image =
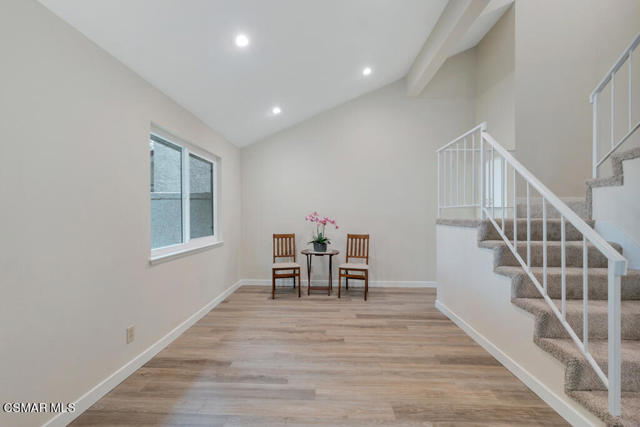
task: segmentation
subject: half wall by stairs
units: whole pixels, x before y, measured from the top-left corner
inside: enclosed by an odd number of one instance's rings
[[[640,334],[640,270],[630,269],[623,248],[635,257],[637,245],[618,229],[609,243],[592,218],[592,188],[607,186],[625,186],[624,190],[613,203],[605,203],[608,213],[624,211],[628,229],[639,231],[640,194],[634,194],[633,186],[624,185],[623,162],[640,157],[639,149],[612,155],[614,177],[588,182],[588,199],[560,199],[488,133],[485,121],[437,149],[438,203],[437,239],[438,295],[436,306],[497,358],[535,392],[574,425],[640,425]],[[472,217],[482,215],[483,220],[456,219],[460,212]],[[476,235],[455,228],[476,228]],[[640,183],[640,167],[632,179]],[[454,219],[443,219],[443,213],[452,214]],[[510,301],[512,310],[505,308],[505,300]],[[532,333],[525,339],[525,330]]]
[[[493,272],[511,279],[511,303],[534,316],[534,322],[530,337],[538,347],[551,355],[564,365],[564,387],[566,394],[581,404],[609,425],[624,426],[640,425],[640,271],[630,270],[622,280],[622,379],[623,400],[621,417],[612,417],[608,413],[606,388],[569,336],[535,286],[501,238],[493,225],[487,220],[469,220],[439,219],[437,224],[452,226],[475,226],[477,230],[478,247],[492,250],[493,256]],[[588,257],[589,293],[588,297],[590,352],[606,374],[607,366],[607,258],[589,244]],[[582,234],[567,223],[566,232],[566,319],[578,335],[582,336],[583,315],[582,309],[583,301]],[[560,220],[550,213],[547,223],[547,284],[548,294],[557,307],[561,309],[561,275]],[[542,219],[532,218],[530,255],[533,275],[542,283],[543,271],[542,241],[543,237]],[[526,240],[526,219],[517,219],[518,240]],[[505,219],[505,234],[513,241],[513,219]],[[524,260],[527,256],[527,246],[523,241],[518,247],[518,252]],[[573,209],[584,217],[588,209],[574,202]],[[619,244],[610,243],[616,250],[623,252]],[[537,209],[531,208],[532,217],[536,217]],[[586,218],[587,223],[593,227],[594,221]]]
[[[623,362],[622,366],[623,388],[623,417],[610,417],[607,408],[607,390],[566,332],[531,280],[488,220],[478,220],[474,223],[477,228],[478,247],[493,250],[493,272],[510,278],[511,284],[511,303],[535,316],[531,338],[536,345],[553,356],[565,366],[565,392],[610,425],[640,425],[640,271],[630,270],[622,283],[622,306]],[[590,352],[606,373],[607,349],[607,259],[593,248],[589,248],[588,254],[589,294],[589,324]],[[567,320],[580,337],[583,323],[582,314],[582,235],[569,224],[566,229],[566,272]],[[560,219],[548,219],[547,226],[548,253],[547,258],[548,272],[547,287],[549,295],[560,310],[561,304],[561,257],[558,243],[560,239]],[[542,282],[542,220],[531,219],[531,264],[534,275]],[[473,221],[464,221],[440,219],[438,225],[461,226],[473,225]],[[526,231],[526,220],[517,220],[518,237],[524,240]],[[513,240],[513,220],[505,220],[505,233]],[[517,252],[526,259],[526,244],[521,244]],[[613,247],[620,251],[620,246],[612,242]],[[591,225],[595,223],[591,220],[586,220]]]

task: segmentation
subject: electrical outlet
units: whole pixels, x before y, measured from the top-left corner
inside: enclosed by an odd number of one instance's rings
[[[133,342],[135,338],[135,325],[132,325],[126,329],[126,340],[127,344],[129,344]]]

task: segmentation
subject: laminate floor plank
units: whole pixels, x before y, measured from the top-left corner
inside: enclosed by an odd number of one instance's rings
[[[566,426],[566,422],[482,348],[434,307],[435,289],[371,288],[367,302],[363,302],[361,290],[350,290],[341,299],[318,292],[298,299],[291,288],[278,288],[274,301],[269,288],[247,286],[239,289],[166,348],[75,420],[73,426],[311,426],[345,425],[352,426],[396,425],[401,426]]]

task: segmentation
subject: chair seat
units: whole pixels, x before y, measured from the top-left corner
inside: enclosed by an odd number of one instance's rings
[[[272,269],[293,269],[300,268],[300,264],[293,262],[282,262],[280,263],[273,263]]]
[[[344,263],[339,266],[340,269],[353,270],[368,270],[369,268],[370,267],[366,264],[360,263]]]

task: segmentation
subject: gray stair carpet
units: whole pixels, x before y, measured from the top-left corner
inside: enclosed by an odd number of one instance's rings
[[[477,226],[479,247],[492,249],[494,254],[494,271],[511,279],[512,304],[534,315],[533,341],[541,348],[556,358],[565,365],[565,390],[568,395],[611,426],[640,426],[640,271],[631,270],[622,280],[622,340],[623,413],[621,417],[612,417],[608,411],[608,397],[606,388],[557,318],[534,283],[502,239],[500,234],[488,220],[465,224]],[[607,259],[592,245],[588,245],[588,332],[590,353],[606,375],[608,354],[607,335],[608,328],[607,296],[608,292]],[[570,224],[566,224],[565,234],[566,248],[565,254],[566,276],[566,319],[579,337],[583,337],[583,245],[581,233]],[[505,218],[504,234],[513,242],[513,235],[517,235],[517,252],[526,264],[528,252],[531,265],[531,273],[542,285],[543,281],[543,227],[541,218],[532,218],[530,225],[531,243],[528,250],[526,243],[527,229],[526,219],[517,219],[514,232],[514,220]],[[546,232],[547,244],[547,294],[561,313],[562,258],[560,237],[560,220],[550,215],[547,223]],[[582,217],[587,217],[587,209],[578,201],[574,201],[572,208]],[[533,216],[541,213],[541,209],[529,209]],[[617,251],[623,252],[619,244],[610,243]],[[593,228],[595,222],[586,219],[587,224]],[[502,220],[497,224],[502,231]]]
[[[640,157],[640,147],[636,147],[625,151],[622,151],[612,154],[610,158],[612,167],[612,175],[608,177],[593,179],[586,181],[587,188],[586,195],[586,207],[588,211],[588,217],[591,218],[592,204],[592,189],[597,187],[616,186],[620,186],[624,184],[624,175],[623,162],[626,160],[631,160]]]
[[[620,417],[612,417],[608,411],[608,393],[603,383],[561,324],[534,283],[502,239],[502,233],[512,242],[516,235],[517,253],[525,263],[530,262],[530,273],[543,285],[543,204],[540,198],[530,198],[528,207],[525,199],[517,198],[515,219],[496,220],[500,233],[489,220],[438,219],[438,224],[478,228],[478,246],[494,250],[494,272],[511,278],[511,298],[514,305],[534,315],[533,342],[565,365],[565,393],[604,421],[608,426],[640,426],[640,271],[631,270],[621,279],[622,310],[622,413]],[[608,355],[607,330],[607,296],[608,292],[607,259],[592,245],[588,245],[588,332],[590,353],[606,375]],[[582,234],[569,223],[565,223],[566,319],[581,339],[583,335],[583,249]],[[561,223],[559,212],[547,204],[546,208],[547,270],[547,294],[561,313],[562,282]],[[613,176],[587,181],[587,200],[578,198],[562,200],[592,228],[592,187],[619,186],[624,184],[623,161],[640,157],[640,147],[611,155]],[[528,234],[532,241],[528,248],[525,242]],[[620,245],[611,243],[614,248],[622,253]],[[530,229],[527,228],[527,210],[530,217]]]
[[[562,201],[570,208],[582,218],[589,218],[591,217],[589,200],[585,200],[584,198],[562,198]],[[543,212],[542,199],[532,197],[531,196],[529,206],[531,218],[543,218]],[[526,199],[522,198],[518,198],[517,207],[517,218],[526,218],[527,214],[527,208]],[[547,218],[560,218],[560,215],[555,208],[547,203],[546,209],[547,211]]]

